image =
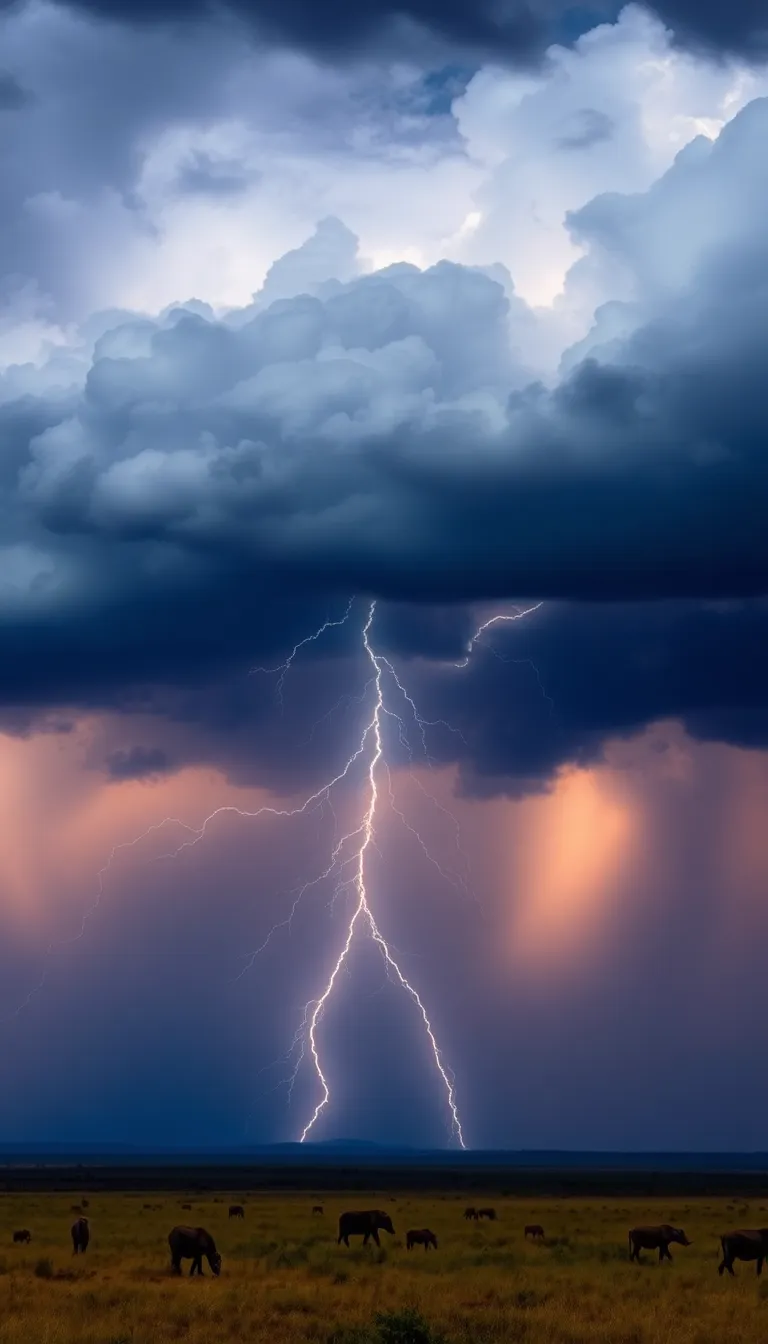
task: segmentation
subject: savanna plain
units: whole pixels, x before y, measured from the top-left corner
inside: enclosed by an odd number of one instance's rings
[[[525,1340],[527,1344],[725,1344],[764,1344],[768,1336],[768,1275],[758,1280],[754,1265],[736,1265],[737,1279],[718,1278],[718,1235],[732,1227],[768,1225],[768,1206],[736,1200],[509,1199],[481,1197],[497,1209],[496,1223],[467,1223],[462,1215],[472,1196],[376,1194],[227,1194],[92,1194],[87,1198],[92,1240],[86,1256],[71,1255],[72,1194],[0,1194],[0,1344],[164,1344],[171,1341],[207,1344],[247,1341],[251,1344],[470,1344]],[[176,1223],[207,1227],[224,1259],[220,1279],[213,1278],[206,1262],[204,1279],[171,1276],[167,1236]],[[628,1263],[627,1230],[635,1224],[660,1222],[683,1226],[693,1245],[673,1248],[674,1264],[657,1265],[655,1252],[645,1252],[642,1266]],[[390,1213],[397,1234],[381,1233],[382,1248],[336,1245],[338,1216],[344,1209],[379,1207]],[[437,1234],[438,1251],[405,1250],[405,1231],[427,1226]],[[527,1223],[541,1223],[547,1236],[543,1245],[524,1241]],[[33,1233],[30,1245],[13,1245],[12,1232],[25,1227]],[[229,1202],[244,1204],[244,1221],[228,1219]],[[315,1202],[323,1202],[323,1215],[311,1214]]]

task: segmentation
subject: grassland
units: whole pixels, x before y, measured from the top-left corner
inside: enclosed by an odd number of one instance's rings
[[[505,1341],[548,1344],[763,1344],[768,1336],[768,1278],[757,1280],[753,1266],[737,1267],[737,1280],[717,1277],[717,1234],[733,1226],[768,1225],[767,1205],[724,1200],[527,1200],[480,1197],[497,1208],[498,1223],[466,1224],[461,1215],[471,1196],[323,1195],[324,1216],[311,1216],[315,1192],[304,1195],[228,1195],[90,1194],[92,1241],[87,1256],[72,1258],[70,1236],[72,1195],[0,1193],[0,1344],[227,1344],[233,1340],[257,1344],[370,1344],[427,1344],[442,1337],[449,1344],[499,1344]],[[166,1235],[177,1221],[205,1226],[215,1237],[224,1260],[221,1278],[171,1278]],[[672,1249],[675,1264],[658,1266],[649,1252],[642,1267],[627,1263],[627,1229],[636,1223],[663,1221],[684,1226],[694,1245]],[[396,1228],[395,1238],[382,1234],[382,1249],[336,1246],[337,1217],[346,1206],[387,1208]],[[429,1225],[439,1238],[439,1252],[405,1251],[406,1229]],[[522,1230],[527,1222],[541,1222],[548,1236],[546,1245],[525,1244]],[[416,1312],[430,1327],[426,1336],[406,1327],[407,1311]],[[246,1204],[245,1222],[227,1220],[229,1199]],[[31,1246],[12,1245],[12,1230],[25,1227],[33,1232]]]

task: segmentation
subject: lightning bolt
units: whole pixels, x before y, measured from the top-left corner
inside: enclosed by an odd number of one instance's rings
[[[499,624],[514,622],[523,619],[537,611],[544,605],[541,601],[532,606],[524,609],[517,607],[514,612],[494,615],[478,627],[466,646],[466,654],[464,659],[454,664],[457,669],[462,669],[467,666],[475,647],[479,643],[486,631]]]
[[[268,804],[252,811],[231,804],[215,808],[196,828],[176,817],[165,817],[134,838],[114,846],[97,875],[95,899],[82,915],[80,927],[74,937],[50,944],[46,955],[83,937],[87,924],[101,904],[106,877],[119,854],[169,826],[179,826],[186,834],[185,840],[159,858],[171,859],[202,841],[216,820],[229,813],[245,819],[300,817],[328,806],[335,817],[332,798],[335,788],[349,778],[358,762],[366,761],[363,811],[358,824],[334,841],[327,867],[295,890],[288,916],[273,927],[237,978],[249,972],[280,929],[289,929],[304,896],[312,888],[333,877],[337,880],[334,898],[345,888],[354,891],[354,904],[339,953],[319,997],[307,1003],[286,1060],[298,1052],[298,1058],[288,1081],[290,1098],[301,1064],[310,1057],[322,1093],[299,1137],[304,1143],[331,1101],[331,1090],[321,1058],[318,1036],[324,1013],[357,936],[369,936],[381,954],[388,979],[407,993],[419,1014],[445,1095],[452,1134],[462,1149],[466,1146],[457,1103],[454,1074],[446,1064],[430,1018],[419,993],[403,971],[373,912],[368,883],[368,858],[376,846],[376,817],[382,799],[381,776],[386,779],[386,799],[391,809],[416,840],[427,858],[445,880],[456,882],[431,853],[423,839],[397,805],[389,766],[385,758],[383,720],[388,717],[397,723],[400,742],[406,748],[412,766],[413,755],[403,717],[386,703],[385,679],[389,677],[419,731],[424,757],[430,767],[433,763],[428,751],[427,729],[441,726],[462,738],[461,733],[444,720],[424,720],[390,660],[374,649],[371,638],[377,602],[371,601],[361,633],[362,649],[372,671],[360,697],[343,697],[329,714],[345,703],[362,702],[373,689],[373,708],[357,745],[338,772],[294,808],[280,808]],[[351,598],[342,617],[325,621],[316,631],[296,643],[285,661],[273,668],[254,667],[251,672],[277,675],[276,696],[282,708],[285,680],[301,650],[320,639],[327,630],[347,624],[353,609],[355,598]],[[540,609],[541,601],[531,607],[493,616],[480,625],[467,645],[466,657],[454,666],[464,668],[485,632],[498,624],[520,620]],[[457,850],[464,858],[457,821],[411,771],[411,776],[429,801],[454,824]],[[11,1016],[17,1017],[44,987],[49,969],[45,967],[41,979]],[[467,893],[466,881],[459,879],[460,887]]]
[[[350,615],[355,600],[353,596],[349,601],[344,615],[338,620],[327,619],[316,631],[295,644],[287,659],[282,663],[272,668],[258,667],[251,668],[251,675],[261,674],[268,675],[279,674],[278,680],[276,684],[276,695],[282,711],[283,705],[283,691],[286,678],[295,660],[302,648],[309,644],[317,641],[328,629],[341,627],[345,624]]]
[[[299,1138],[304,1142],[330,1101],[330,1088],[321,1062],[317,1039],[318,1027],[339,975],[349,955],[358,927],[365,930],[380,950],[387,969],[415,1003],[423,1022],[438,1073],[444,1085],[454,1133],[461,1147],[466,1147],[456,1101],[453,1075],[446,1067],[429,1017],[418,992],[404,974],[380,930],[370,905],[367,887],[366,860],[374,839],[375,820],[379,796],[378,768],[384,759],[382,716],[390,712],[384,704],[383,678],[386,669],[392,673],[399,690],[403,689],[387,659],[376,653],[369,641],[376,605],[372,602],[362,633],[363,648],[372,666],[375,700],[372,717],[364,729],[358,751],[363,754],[370,739],[372,745],[367,773],[368,799],[361,826],[352,835],[362,835],[357,851],[355,883],[356,900],[343,945],[319,999],[305,1009],[306,1038],[323,1095]],[[413,702],[406,696],[413,708],[415,718],[421,728],[423,723]],[[338,843],[341,847],[349,837],[344,837]]]

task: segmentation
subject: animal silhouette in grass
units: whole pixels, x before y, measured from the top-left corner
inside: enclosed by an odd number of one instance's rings
[[[634,1260],[640,1264],[640,1250],[651,1250],[658,1249],[659,1255],[659,1263],[665,1259],[673,1261],[668,1247],[672,1244],[687,1246],[692,1244],[687,1237],[683,1229],[669,1225],[639,1227],[632,1229],[629,1233],[629,1241],[630,1261]]]
[[[763,1263],[768,1254],[768,1227],[758,1229],[741,1229],[725,1234],[721,1237],[722,1260],[717,1270],[720,1276],[727,1270],[734,1277],[733,1261],[738,1260],[747,1262],[756,1261],[756,1272],[758,1276],[762,1273]]]
[[[71,1230],[71,1234],[73,1246],[73,1254],[86,1253],[90,1239],[90,1232],[89,1221],[87,1217],[81,1215],[72,1225]]]
[[[391,1218],[387,1213],[380,1210],[367,1210],[343,1212],[339,1220],[339,1232],[337,1244],[343,1242],[348,1248],[350,1236],[362,1235],[364,1247],[371,1237],[380,1247],[379,1231],[382,1230],[394,1235],[395,1230]]]
[[[406,1246],[409,1251],[416,1245],[423,1245],[425,1252],[432,1246],[436,1251],[438,1247],[436,1235],[430,1229],[426,1229],[409,1230],[406,1234]]]
[[[191,1259],[190,1277],[196,1273],[201,1277],[204,1273],[202,1264],[203,1256],[207,1259],[212,1272],[216,1278],[220,1274],[222,1259],[216,1248],[213,1237],[204,1228],[198,1227],[175,1226],[169,1234],[168,1241],[171,1253],[172,1273],[181,1274],[181,1260]]]

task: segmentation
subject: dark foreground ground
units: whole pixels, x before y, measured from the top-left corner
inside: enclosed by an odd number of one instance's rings
[[[764,1171],[677,1171],[661,1162],[646,1170],[449,1162],[445,1159],[296,1161],[204,1166],[137,1161],[121,1166],[90,1161],[23,1166],[0,1168],[0,1344],[277,1344],[668,1344],[765,1344],[768,1339],[768,1273],[758,1280],[753,1266],[737,1266],[737,1278],[718,1277],[719,1235],[733,1226],[768,1226],[768,1183]],[[224,1259],[220,1278],[173,1278],[169,1271],[168,1232],[177,1222],[207,1227]],[[634,1224],[665,1222],[684,1227],[693,1245],[672,1250],[675,1263],[659,1265],[652,1254],[640,1265],[628,1263],[627,1232]],[[381,1247],[337,1246],[338,1215],[345,1209],[374,1206],[389,1212],[395,1234],[381,1234]],[[82,1204],[93,1233],[87,1255],[73,1258],[68,1229]],[[427,1226],[436,1233],[439,1249],[406,1251],[405,1232]],[[467,1203],[494,1205],[497,1221],[470,1224],[462,1216]],[[541,1223],[546,1233],[542,1244],[525,1240],[525,1224]],[[30,1245],[14,1245],[12,1234],[18,1227],[31,1230]],[[229,1203],[244,1204],[244,1220],[228,1219]]]
[[[375,1152],[272,1151],[248,1155],[156,1156],[140,1154],[26,1152],[0,1149],[0,1191],[78,1192],[84,1187],[105,1192],[156,1191],[199,1191],[328,1192],[415,1191],[461,1194],[484,1191],[504,1197],[713,1197],[768,1198],[768,1154],[659,1154]]]

